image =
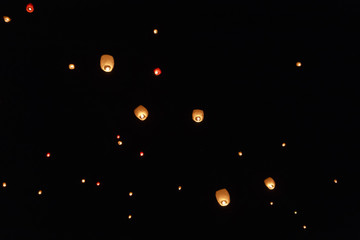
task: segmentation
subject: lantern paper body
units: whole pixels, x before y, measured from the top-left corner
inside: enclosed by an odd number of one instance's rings
[[[203,110],[198,109],[194,109],[192,115],[192,117],[194,121],[200,123],[198,122],[202,122],[204,118],[204,114]]]
[[[100,63],[101,69],[106,72],[111,72],[113,70],[114,66],[114,58],[110,55],[105,54],[101,56]]]
[[[227,206],[230,202],[230,196],[228,191],[224,188],[225,189],[221,189],[217,191],[216,192],[216,198],[219,204],[224,207],[225,206]]]
[[[27,3],[26,10],[27,12],[32,13],[34,11],[34,7],[33,4],[29,3],[28,5]]]
[[[142,121],[144,121],[148,116],[148,112],[146,108],[144,106],[140,105],[134,110],[134,112],[135,116]]]
[[[275,182],[273,178],[269,177],[264,180],[265,185],[269,188],[267,189],[273,190],[275,187]]]

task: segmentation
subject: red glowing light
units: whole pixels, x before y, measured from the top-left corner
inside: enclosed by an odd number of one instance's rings
[[[120,135],[117,135],[117,139],[120,139]]]
[[[161,74],[161,72],[160,68],[156,68],[155,70],[154,68],[154,74],[157,76]]]
[[[97,182],[96,185],[99,186],[100,186],[100,182]]]
[[[143,152],[140,152],[140,153],[141,158],[144,154]]]
[[[47,152],[46,157],[50,157],[50,153],[48,153]]]
[[[26,10],[28,13],[32,13],[34,11],[34,7],[32,3],[29,3],[28,5],[27,3]]]

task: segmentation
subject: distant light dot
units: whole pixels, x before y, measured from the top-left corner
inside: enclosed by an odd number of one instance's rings
[[[42,194],[42,190],[39,190],[38,193],[38,195],[41,195]]]
[[[156,29],[154,29],[153,32],[154,34],[158,34],[158,30]]]
[[[133,194],[133,192],[129,192],[129,196],[132,196]]]
[[[47,152],[46,157],[50,157],[50,153],[48,153]]]
[[[239,156],[242,156],[243,154],[240,150],[238,153]]]
[[[118,145],[122,145],[122,141],[118,141]]]
[[[84,183],[85,183],[85,179],[82,179],[81,182]]]
[[[75,65],[73,64],[69,64],[69,69],[71,70],[75,69]]]
[[[285,147],[286,145],[285,141],[283,144],[282,142],[282,147]]]
[[[178,186],[178,187],[179,192],[182,188],[181,186]]]
[[[154,70],[154,74],[157,76],[161,74],[161,72],[160,68],[155,68]]]
[[[303,225],[303,229],[306,229],[307,228],[306,225]]]
[[[5,187],[7,186],[6,182],[3,182],[2,186]]]
[[[334,183],[337,183],[338,182],[337,179],[334,179]]]
[[[270,205],[273,205],[273,202],[270,202]]]
[[[297,62],[296,65],[297,67],[301,67],[302,63],[301,65],[301,62]]]
[[[140,152],[140,156],[144,156],[144,153],[142,152]]]
[[[128,216],[128,219],[131,219],[132,217],[132,215],[130,213]]]
[[[4,21],[7,23],[11,21],[11,18],[7,16],[3,16]]]
[[[100,182],[97,182],[96,185],[99,186],[100,186]]]
[[[297,213],[297,211],[294,211],[295,216]]]
[[[120,135],[117,135],[117,139],[120,139]]]

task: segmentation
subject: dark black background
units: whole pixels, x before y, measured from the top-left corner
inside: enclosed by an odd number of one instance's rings
[[[359,113],[358,97],[359,65],[359,24],[360,5],[353,2],[314,2],[295,1],[291,3],[217,1],[185,2],[109,1],[33,1],[35,11],[30,14],[25,11],[26,1],[1,1],[0,15],[12,17],[10,23],[1,22],[0,121],[0,181],[8,184],[0,190],[0,239],[117,239],[141,236],[165,239],[184,237],[250,239],[355,239],[359,237],[358,151]],[[225,208],[218,206],[214,192],[224,186],[231,194],[231,204]],[[100,69],[99,61],[102,54],[111,54],[115,60],[114,70],[107,74]],[[149,118],[141,123],[132,112],[140,103],[149,110]],[[205,120],[199,124],[192,121],[191,114],[196,107],[205,110]],[[275,190],[269,191],[262,181],[271,175],[277,183]],[[159,66],[163,73],[156,77],[152,70]],[[69,63],[75,63],[76,70],[68,70]],[[119,133],[123,146],[116,145]],[[153,35],[153,28],[159,29],[159,34]],[[297,60],[303,63],[301,68],[296,67]],[[37,195],[39,188],[44,192],[41,196]],[[242,158],[237,155],[238,151],[244,152]],[[139,157],[139,151],[144,151],[144,157]],[[135,192],[129,199],[129,191]]]

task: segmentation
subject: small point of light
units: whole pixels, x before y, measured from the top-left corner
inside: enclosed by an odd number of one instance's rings
[[[306,229],[307,228],[306,225],[303,225],[303,229]]]
[[[156,29],[154,29],[153,32],[154,34],[158,34],[158,30]]]
[[[11,21],[11,18],[7,16],[3,16],[4,21],[7,23]]]
[[[42,190],[39,190],[38,193],[38,195],[41,195],[42,194]]]
[[[100,182],[97,182],[96,185],[99,186],[100,186]]]
[[[334,179],[334,183],[338,183],[337,179]]]
[[[117,135],[117,139],[120,139],[120,135]]]
[[[270,201],[270,205],[273,205],[275,203],[271,202]]]
[[[178,186],[178,187],[179,192],[182,188],[181,186]]]
[[[282,142],[282,147],[285,147],[286,145],[285,141],[283,144]]]
[[[160,68],[155,68],[154,70],[154,74],[157,76],[161,74],[161,72]]]
[[[220,202],[222,206],[226,206],[227,205],[227,201],[225,200],[223,200]]]
[[[297,211],[294,211],[295,216],[297,213]]]
[[[240,150],[238,153],[239,156],[242,156],[243,154]]]
[[[6,182],[3,182],[2,185],[4,187],[8,186],[7,185]]]
[[[129,196],[132,196],[133,194],[133,192],[129,192]]]
[[[297,67],[301,67],[302,66],[301,62],[297,62],[296,65]]]
[[[144,154],[143,152],[140,152],[140,155],[141,157],[145,155]]]
[[[131,219],[132,217],[132,215],[130,213],[128,216],[128,219]]]
[[[118,141],[118,145],[122,145],[123,142],[122,141]]]
[[[47,152],[46,157],[50,157],[50,153],[48,153]]]
[[[73,64],[69,64],[69,69],[71,70],[75,69],[75,65]]]
[[[84,183],[85,183],[85,179],[82,179],[81,182]]]

